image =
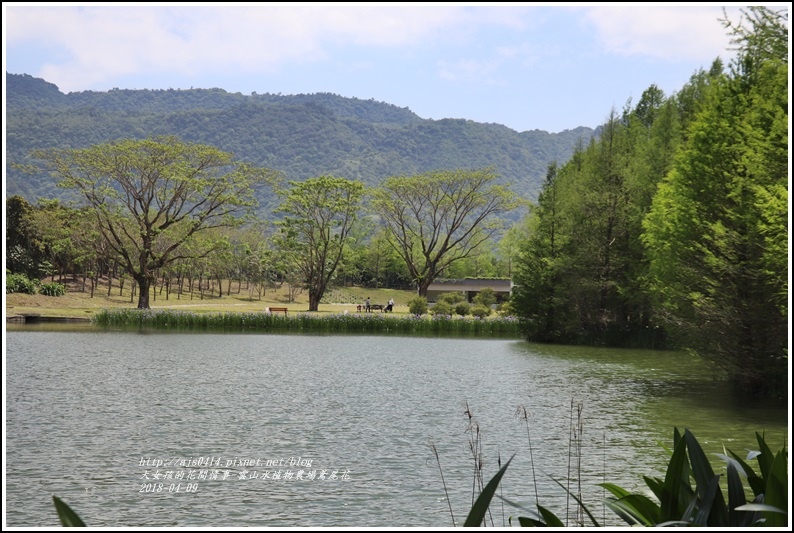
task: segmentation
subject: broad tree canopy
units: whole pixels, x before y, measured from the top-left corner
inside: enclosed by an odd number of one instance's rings
[[[495,183],[498,176],[492,168],[475,170],[445,170],[410,176],[388,177],[374,193],[373,207],[388,229],[388,241],[401,256],[418,286],[420,296],[426,296],[428,286],[445,268],[475,252],[482,244],[497,236],[505,227],[505,221],[496,217],[518,207],[519,201],[515,193]]]
[[[279,192],[284,198],[276,212],[285,213],[285,218],[279,222],[281,232],[273,238],[283,254],[288,266],[298,273],[309,292],[309,311],[317,311],[321,299],[343,256],[349,234],[357,217],[357,213],[364,190],[362,183],[339,177],[319,176],[300,182],[290,182],[291,188]]]
[[[34,151],[33,155],[55,174],[59,186],[75,189],[94,211],[101,234],[140,287],[138,308],[149,308],[149,288],[158,269],[180,259],[206,256],[219,246],[217,240],[195,238],[207,229],[241,224],[244,215],[257,205],[253,188],[276,173],[235,161],[232,155],[210,146],[184,143],[172,136],[137,140],[120,140],[81,149],[54,149]]]

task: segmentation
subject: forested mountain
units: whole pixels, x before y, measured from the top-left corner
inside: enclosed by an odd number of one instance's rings
[[[385,103],[322,93],[307,95],[253,94],[230,93],[222,89],[86,91],[64,94],[52,83],[24,74],[6,74],[7,164],[6,196],[19,195],[34,203],[40,198],[63,198],[63,193],[46,174],[24,174],[12,165],[28,163],[30,149],[84,147],[120,138],[143,138],[156,135],[175,135],[185,141],[208,144],[234,154],[238,159],[284,172],[287,179],[302,180],[312,176],[331,175],[360,180],[372,186],[388,176],[414,174],[439,169],[495,167],[503,182],[523,196],[534,200],[541,186],[550,161],[567,162],[578,145],[586,146],[595,131],[585,126],[555,134],[539,130],[517,132],[504,126],[459,119],[427,120],[407,109]]]

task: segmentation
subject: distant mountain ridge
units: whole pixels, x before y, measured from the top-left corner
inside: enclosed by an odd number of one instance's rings
[[[152,90],[113,89],[105,92],[87,91],[64,94],[53,84],[26,74],[6,74],[6,196],[19,194],[33,203],[39,198],[65,197],[50,176],[22,174],[10,165],[26,162],[30,149],[57,147],[83,147],[120,138],[143,138],[154,135],[173,134],[185,141],[208,144],[230,152],[242,160],[283,171],[289,179],[300,180],[324,174],[360,180],[374,186],[387,176],[413,174],[440,169],[496,167],[503,183],[527,198],[534,199],[541,188],[549,162],[566,163],[578,144],[586,145],[595,132],[587,126],[552,134],[541,130],[518,132],[504,126],[459,119],[425,120],[408,109],[381,102],[344,97],[328,93],[291,95],[230,93],[222,89]],[[273,199],[260,198],[266,205]]]

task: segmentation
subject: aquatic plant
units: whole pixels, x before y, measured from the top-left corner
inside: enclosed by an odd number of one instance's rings
[[[756,433],[759,450],[751,451],[745,460],[728,450],[718,456],[726,462],[727,474],[727,500],[720,483],[721,475],[716,474],[697,440],[690,430],[685,429],[683,436],[675,427],[673,449],[664,479],[643,477],[655,499],[640,493],[632,493],[612,483],[599,484],[611,493],[605,502],[609,509],[631,526],[667,526],[730,527],[788,527],[788,487],[787,446],[773,454],[763,435]],[[509,460],[488,483],[469,512],[465,525],[470,526],[482,525],[496,489],[510,464]],[[563,521],[555,514],[537,503],[537,512],[525,509],[530,515],[516,518],[521,526],[536,527],[564,527]],[[594,527],[601,526],[578,496],[555,480],[580,506]],[[748,463],[753,458],[759,463],[757,472]],[[752,501],[748,503],[746,494],[752,494]],[[750,488],[744,486],[741,479],[746,479]]]

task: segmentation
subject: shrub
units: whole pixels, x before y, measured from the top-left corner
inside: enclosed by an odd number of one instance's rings
[[[481,305],[490,308],[497,300],[495,292],[492,288],[486,287],[479,291],[473,300],[473,303]]]
[[[481,319],[487,317],[491,314],[491,309],[482,305],[476,305],[471,308],[471,314],[476,317]]]
[[[508,302],[504,302],[497,307],[497,313],[501,316],[515,316],[515,311],[510,301],[506,301]]]
[[[427,313],[427,299],[421,296],[417,296],[409,300],[408,304],[409,312],[417,316],[420,316]]]
[[[465,299],[464,295],[460,292],[448,292],[442,294],[438,296],[437,302],[444,302],[449,304],[453,306],[458,303],[464,301]]]
[[[462,316],[466,316],[470,314],[471,310],[471,305],[467,302],[463,301],[457,303],[454,308],[455,314]]]
[[[40,289],[40,293],[47,296],[61,296],[65,295],[66,291],[65,286],[60,283],[47,283],[41,285]]]
[[[447,316],[451,316],[453,313],[453,308],[451,304],[445,301],[439,301],[432,307],[431,312],[434,316],[440,316],[442,315]]]
[[[36,283],[23,274],[7,274],[6,279],[6,294],[17,293],[36,294]]]

